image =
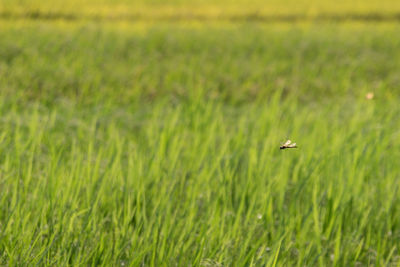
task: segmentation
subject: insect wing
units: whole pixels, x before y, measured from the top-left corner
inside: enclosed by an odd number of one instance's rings
[[[289,145],[291,142],[291,140],[287,140],[282,146],[289,146]]]

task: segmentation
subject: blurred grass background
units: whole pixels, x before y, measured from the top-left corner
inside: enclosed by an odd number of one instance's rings
[[[23,102],[34,101],[51,104],[57,99],[66,99],[79,103],[111,102],[125,104],[140,101],[153,101],[158,98],[168,98],[177,101],[208,100],[219,99],[227,103],[237,104],[267,99],[277,90],[282,90],[284,98],[288,95],[295,96],[300,102],[311,102],[325,99],[358,98],[372,89],[381,99],[390,99],[399,96],[400,68],[400,39],[396,25],[387,24],[367,25],[349,23],[337,25],[276,25],[217,23],[186,25],[171,23],[162,25],[156,24],[141,24],[102,23],[98,24],[66,23],[52,23],[40,22],[2,23],[0,46],[1,68],[0,95]]]

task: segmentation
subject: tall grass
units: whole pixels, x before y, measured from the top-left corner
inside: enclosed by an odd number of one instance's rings
[[[303,266],[395,265],[399,263],[400,214],[399,173],[400,123],[397,86],[398,44],[400,40],[390,27],[347,29],[330,25],[323,32],[313,28],[265,28],[254,25],[214,28],[181,27],[174,25],[137,30],[99,29],[95,26],[65,28],[38,23],[20,28],[12,25],[1,29],[0,166],[0,264],[12,266],[63,266],[67,265],[140,266]],[[288,138],[298,143],[299,149],[281,151],[278,146]],[[374,90],[375,98],[367,101],[363,94]]]
[[[276,98],[262,105],[248,105],[234,110],[219,103],[180,104],[172,107],[158,102],[146,113],[139,109],[109,109],[101,107],[79,110],[67,105],[49,109],[35,105],[20,111],[2,108],[1,177],[2,184],[1,205],[1,263],[12,265],[124,264],[129,265],[259,265],[276,263],[280,265],[346,265],[355,263],[382,265],[398,261],[399,219],[399,200],[398,160],[399,154],[398,105],[376,102],[340,103],[302,107],[286,101],[281,103]],[[300,145],[296,150],[280,151],[278,146],[288,136]]]

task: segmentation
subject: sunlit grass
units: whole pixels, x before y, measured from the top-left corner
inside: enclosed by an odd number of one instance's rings
[[[129,26],[117,27],[113,24],[16,23],[4,22],[0,35],[0,264],[12,266],[98,266],[351,266],[355,265],[396,266],[399,262],[400,215],[399,172],[400,143],[399,66],[399,38],[395,25],[364,26],[358,25],[288,25],[230,24],[182,25],[178,24]],[[280,150],[279,145],[288,139],[297,143],[298,149]],[[372,100],[365,99],[368,92],[374,92]]]
[[[399,215],[398,172],[399,142],[398,119],[399,105],[375,101],[337,102],[323,105],[301,106],[289,101],[281,102],[273,99],[260,105],[250,104],[234,110],[220,103],[197,103],[173,105],[161,102],[144,107],[113,107],[95,106],[83,109],[63,104],[51,109],[39,106],[10,108],[2,104],[1,179],[2,186],[1,207],[1,236],[2,263],[11,265],[120,264],[133,265],[198,265],[207,263],[229,265],[272,264],[276,255],[279,265],[345,265],[357,263],[382,265],[398,261]],[[281,152],[278,145],[288,137],[296,141],[299,149]]]
[[[167,97],[172,97],[178,101],[195,100],[199,98],[218,99],[237,104],[249,101],[262,101],[279,89],[296,96],[301,101],[314,101],[328,98],[362,97],[369,91],[375,91],[380,98],[391,99],[397,96],[400,73],[400,38],[396,38],[397,24],[370,25],[350,24],[299,25],[225,24],[182,25],[178,24],[146,24],[117,27],[113,24],[55,24],[40,23],[14,24],[10,22],[3,26],[0,51],[3,77],[0,81],[2,88],[0,94],[16,101],[37,100],[50,103],[55,99],[66,98],[83,103],[112,102],[129,103]]]

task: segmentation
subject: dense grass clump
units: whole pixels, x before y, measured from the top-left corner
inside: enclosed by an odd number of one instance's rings
[[[165,25],[79,24],[14,23],[2,22],[4,27],[0,28],[0,264],[12,266],[96,266],[351,266],[355,265],[396,266],[400,260],[399,241],[400,237],[399,188],[400,128],[399,84],[400,41],[394,26],[327,25],[316,27],[309,25],[280,25],[264,26],[256,24]],[[290,137],[300,148],[280,151],[278,146]],[[364,99],[369,90],[375,93],[373,100]]]

